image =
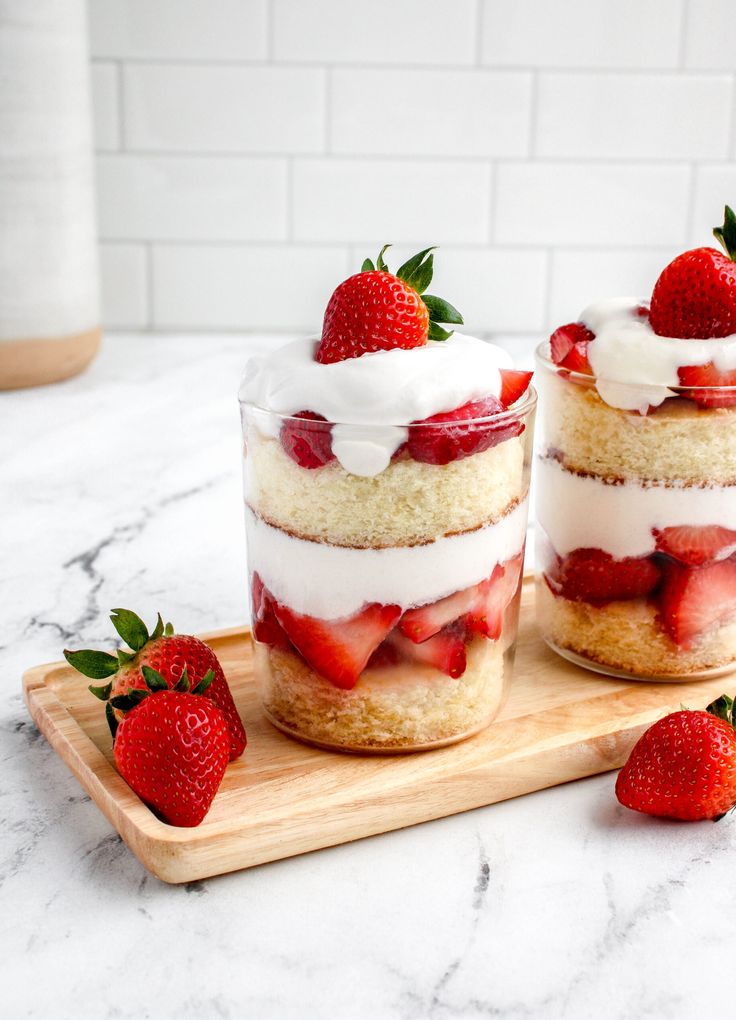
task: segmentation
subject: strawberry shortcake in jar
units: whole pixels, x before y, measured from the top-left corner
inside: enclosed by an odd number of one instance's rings
[[[451,304],[425,292],[432,278],[432,249],[418,253],[393,274],[386,266],[383,249],[377,260],[338,286],[328,303],[321,338],[300,340],[250,360],[240,392],[244,437],[244,486],[256,677],[267,717],[285,733],[322,747],[355,752],[411,751],[449,744],[478,732],[496,716],[508,688],[516,630],[524,550],[535,393],[529,386],[531,373],[514,371],[509,356],[497,346],[445,328],[463,322]]]
[[[544,638],[559,653],[586,667],[616,676],[677,681],[736,669],[736,262],[736,218],[727,207],[724,226],[713,231],[727,253],[706,247],[684,252],[662,271],[649,301],[615,299],[596,302],[583,312],[578,322],[558,328],[539,352],[543,412],[537,482],[538,561],[537,612]]]

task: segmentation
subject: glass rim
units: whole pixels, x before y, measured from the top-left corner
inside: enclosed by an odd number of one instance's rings
[[[296,423],[300,428],[321,430],[327,427],[339,426],[349,428],[441,428],[448,425],[454,426],[494,424],[501,425],[522,420],[528,417],[538,403],[538,394],[532,383],[518,401],[512,407],[490,415],[439,422],[418,421],[397,423],[382,421],[355,422],[316,420],[299,417],[295,414],[285,414],[266,408],[247,400],[239,398],[240,407],[270,418],[274,418],[284,423]]]
[[[635,387],[639,386],[658,387],[669,390],[677,396],[686,395],[694,392],[711,393],[736,394],[736,385],[727,386],[719,385],[710,386],[688,385],[683,384],[675,385],[670,385],[663,383],[641,383],[633,380],[629,381],[613,380],[602,377],[576,371],[557,364],[552,360],[549,354],[549,339],[541,342],[535,349],[535,358],[542,368],[572,380],[594,386],[599,381],[613,385]]]

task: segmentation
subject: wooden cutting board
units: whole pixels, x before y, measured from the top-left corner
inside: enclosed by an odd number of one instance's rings
[[[86,691],[86,681],[65,663],[36,666],[23,675],[24,696],[33,720],[140,861],[158,878],[173,884],[205,878],[442,817],[619,767],[646,725],[682,705],[701,709],[724,690],[733,694],[733,675],[685,684],[633,682],[605,678],[572,665],[548,650],[535,630],[532,582],[525,580],[517,658],[509,700],[498,719],[484,733],[452,747],[404,756],[351,756],[314,749],[289,739],[270,725],[261,713],[251,670],[251,650],[247,629],[232,629],[203,635],[221,660],[248,732],[249,744],[243,757],[229,766],[209,814],[197,829],[170,827],[156,818],[121,779],[112,764],[111,739],[100,704]]]

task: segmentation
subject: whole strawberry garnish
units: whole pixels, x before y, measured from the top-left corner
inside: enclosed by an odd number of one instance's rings
[[[175,634],[171,623],[165,626],[159,613],[154,631],[150,634],[142,620],[130,610],[114,609],[111,615],[111,620],[121,638],[126,642],[130,650],[119,649],[116,656],[97,650],[63,651],[67,661],[82,674],[93,679],[110,679],[109,683],[101,687],[90,686],[90,691],[103,701],[108,701],[108,718],[112,711],[109,707],[110,701],[135,689],[143,691],[147,689],[144,667],[157,671],[171,690],[184,679],[194,689],[211,673],[212,679],[207,691],[207,697],[218,706],[226,719],[230,735],[230,760],[240,757],[246,745],[246,734],[220,663],[215,654],[205,643],[193,636]],[[116,717],[121,718],[121,710],[113,704]]]
[[[169,824],[189,827],[198,825],[206,815],[222,780],[230,755],[230,734],[224,715],[209,697],[165,689],[165,681],[159,676],[151,685],[160,688],[148,693],[138,692],[140,697],[117,727],[113,750],[115,761],[121,776],[141,799],[155,810]]]
[[[654,287],[651,304],[650,321],[654,332],[662,336],[699,339],[725,337],[736,333],[736,217],[730,207],[726,205],[723,226],[715,228],[713,233],[725,250],[725,254],[712,247],[703,247],[685,252],[677,257],[663,270]]]
[[[364,261],[361,271],[341,283],[331,296],[325,313],[321,339],[315,355],[317,361],[326,364],[357,357],[367,353],[398,348],[409,349],[422,346],[429,340],[446,340],[451,334],[438,323],[463,324],[462,315],[451,305],[442,299],[425,293],[433,274],[433,247],[423,250],[403,264],[395,274],[389,271],[382,255],[390,245],[384,245],[375,264],[369,258]]]
[[[624,806],[650,815],[683,820],[717,819],[736,805],[736,736],[733,700],[724,695],[703,711],[682,710],[668,715],[651,726],[638,741],[617,778],[616,793],[618,799]]]

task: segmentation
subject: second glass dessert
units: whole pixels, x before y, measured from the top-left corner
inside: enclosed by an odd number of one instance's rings
[[[456,333],[434,341],[430,338],[409,348],[384,347],[353,356],[327,357],[318,340],[302,340],[250,363],[241,395],[245,450],[245,500],[256,675],[268,719],[288,734],[320,746],[356,752],[398,752],[441,746],[477,733],[495,717],[507,691],[516,632],[524,549],[535,394],[529,387],[530,373],[512,371],[509,356],[493,345]],[[395,276],[368,268],[360,276]]]
[[[599,672],[640,679],[681,680],[727,672],[736,667],[736,263],[736,222],[728,209],[723,233],[730,256],[706,247],[679,255],[660,275],[650,302],[624,298],[601,301],[584,310],[579,321],[559,328],[539,351],[539,381],[543,410],[537,481],[537,617],[545,639],[562,655]]]

